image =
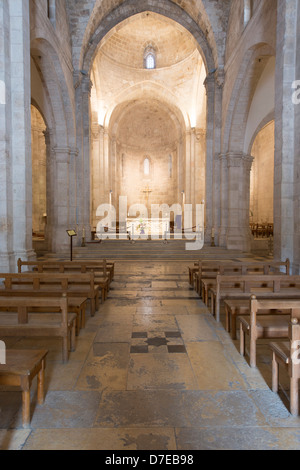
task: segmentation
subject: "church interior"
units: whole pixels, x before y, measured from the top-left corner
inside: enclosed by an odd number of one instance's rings
[[[300,422],[299,393],[300,365],[300,122],[300,0],[3,0],[0,4],[0,450],[192,451],[197,450],[298,450]]]

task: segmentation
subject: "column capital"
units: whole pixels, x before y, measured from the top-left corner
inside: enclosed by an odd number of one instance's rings
[[[70,162],[71,148],[69,147],[54,147],[53,146],[52,151],[56,158],[56,162],[61,163],[65,163],[69,164]]]
[[[244,166],[250,170],[254,159],[254,157],[247,155],[243,153],[232,153],[230,152],[226,154],[228,168],[233,167],[239,167]]]
[[[87,71],[81,70],[76,70],[78,71],[74,71],[73,76],[74,84],[74,88],[77,89],[80,87],[82,88],[82,93],[91,93],[91,90],[93,86],[93,82],[91,80],[89,75]]]

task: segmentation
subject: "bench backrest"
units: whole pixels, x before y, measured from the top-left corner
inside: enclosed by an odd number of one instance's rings
[[[22,273],[22,266],[28,267],[41,273],[45,271],[51,271],[63,273],[69,271],[69,272],[76,271],[80,271],[81,273],[85,273],[91,271],[103,271],[104,276],[106,276],[108,267],[112,265],[105,260],[93,261],[86,260],[88,261],[51,261],[22,261],[19,257],[18,262],[18,273]]]
[[[15,309],[18,313],[18,324],[24,324],[28,323],[28,313],[31,308],[42,307],[49,308],[51,313],[51,308],[60,308],[62,316],[62,320],[61,322],[62,326],[66,326],[68,322],[68,299],[65,293],[60,297],[55,297],[51,298],[45,297],[3,297],[0,296],[0,308],[11,308]]]
[[[44,273],[28,272],[24,273],[0,273],[0,281],[2,278],[5,289],[12,289],[12,285],[17,285],[21,286],[25,284],[32,285],[32,289],[39,290],[42,285],[60,284],[62,289],[67,290],[73,284],[89,284],[90,290],[93,292],[95,288],[95,276],[94,272],[84,273]]]
[[[268,274],[272,274],[272,272],[276,272],[279,274],[283,274],[280,269],[284,270],[286,275],[289,275],[290,271],[290,262],[287,258],[285,262],[267,262],[259,263],[255,262],[245,263],[242,262],[238,263],[218,262],[212,261],[211,262],[205,261],[199,263],[199,274],[201,279],[203,272],[218,272],[222,274],[233,272],[239,272],[244,275],[252,273],[254,274],[259,273]]]
[[[285,275],[280,275],[276,274],[272,275],[268,274],[268,275],[257,274],[247,275],[220,275],[219,273],[216,279],[217,283],[217,293],[220,292],[222,286],[240,287],[243,292],[250,292],[251,288],[256,287],[271,287],[274,292],[280,292],[281,288],[291,287],[295,287],[300,289],[300,276],[298,275],[293,276]]]

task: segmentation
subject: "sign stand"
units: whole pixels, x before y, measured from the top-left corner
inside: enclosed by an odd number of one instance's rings
[[[74,236],[77,236],[77,233],[73,230],[67,230],[67,233],[70,238],[70,261],[72,261],[73,253],[73,245],[72,241]]]

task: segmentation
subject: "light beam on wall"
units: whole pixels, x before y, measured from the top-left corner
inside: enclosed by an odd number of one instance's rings
[[[98,110],[98,123],[100,126],[104,126],[105,119],[107,111],[106,107],[105,107],[103,102],[100,101],[99,103]]]

